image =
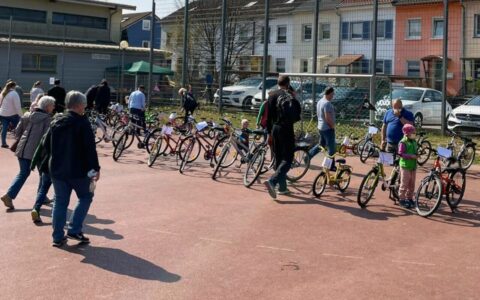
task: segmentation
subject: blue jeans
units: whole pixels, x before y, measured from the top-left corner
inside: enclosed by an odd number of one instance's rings
[[[52,184],[51,178],[48,173],[41,173],[40,175],[40,179],[39,186],[36,199],[34,206],[35,210],[39,211],[45,200],[46,200],[47,194]]]
[[[88,213],[93,197],[93,193],[90,192],[90,179],[87,177],[80,179],[66,179],[64,180],[52,178],[52,182],[54,187],[55,197],[55,201],[53,207],[52,216],[53,232],[52,236],[54,241],[61,241],[65,235],[64,228],[66,221],[68,208],[72,191],[74,191],[79,199],[71,217],[68,228],[68,234],[78,234],[82,232],[83,223]]]
[[[10,199],[15,199],[26,181],[29,176],[31,172],[30,168],[31,162],[31,160],[20,158],[18,158],[20,169],[20,171],[14,179],[7,192],[8,197],[12,198]]]
[[[6,139],[7,133],[10,123],[12,123],[14,127],[16,127],[20,120],[20,116],[18,115],[14,115],[8,117],[0,116],[0,117],[2,124],[2,128],[1,139],[2,145],[7,145]]]
[[[336,152],[336,145],[335,130],[333,129],[327,129],[329,130],[319,131],[320,140],[319,141],[319,145],[315,145],[309,152],[310,159],[316,155],[320,152],[320,146],[327,149],[328,153],[329,156],[333,156]],[[332,163],[332,168],[334,167],[335,163]]]

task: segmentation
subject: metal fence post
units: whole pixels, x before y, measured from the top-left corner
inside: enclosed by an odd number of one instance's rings
[[[376,103],[376,73],[377,51],[377,40],[378,18],[378,0],[374,0],[373,14],[372,42],[371,65],[371,74],[372,76],[370,80],[370,101],[374,106]],[[372,111],[370,111],[370,122],[374,124],[375,118],[375,113]]]
[[[63,30],[63,38],[62,55],[61,74],[61,83],[65,85],[64,81],[65,75],[64,76],[65,68],[65,56],[66,40],[67,30],[66,26],[66,22],[64,19]]]
[[[226,30],[227,8],[227,0],[223,0],[222,4],[221,37],[221,43],[220,47],[221,47],[220,61],[219,92],[219,112],[222,113],[223,107],[223,90],[225,78],[225,52],[226,34]]]
[[[153,72],[154,54],[154,50],[155,20],[155,11],[156,5],[155,0],[152,0],[151,24],[150,31],[150,46],[149,61],[150,65],[149,67],[148,88],[148,93],[147,108],[150,108],[152,94],[153,90],[152,86],[153,80]],[[138,87],[136,86],[133,88],[135,89]]]
[[[10,79],[10,68],[11,50],[12,39],[13,23],[13,16],[10,16],[9,33],[9,37],[7,55],[7,73],[6,71],[7,78],[6,78],[7,80]]]
[[[264,102],[266,98],[266,88],[265,90],[267,73],[268,63],[267,61],[268,57],[268,45],[270,37],[269,24],[269,16],[270,4],[270,0],[265,0],[265,10],[264,31],[263,29],[264,35],[264,44],[263,55],[262,76],[262,102]]]
[[[441,131],[444,136],[446,132],[446,112],[447,90],[447,83],[448,77],[447,79],[448,57],[448,20],[449,11],[448,8],[448,0],[443,0],[444,10],[444,14],[443,43],[443,50],[442,73],[443,81],[442,88],[443,98],[441,110]]]
[[[189,0],[185,0],[184,15],[184,27],[183,44],[183,48],[182,69],[182,79],[181,84],[182,82],[182,87],[186,87],[187,77],[187,66],[188,62],[187,55],[188,32],[189,22],[188,17],[189,19]]]
[[[320,0],[316,0],[315,3],[314,29],[313,34],[314,32],[313,45],[313,50],[312,69],[312,73],[316,74],[317,72],[318,47],[319,23],[320,4]],[[312,78],[312,103],[311,108],[312,118],[313,120],[316,104],[315,106],[316,100],[316,78]]]

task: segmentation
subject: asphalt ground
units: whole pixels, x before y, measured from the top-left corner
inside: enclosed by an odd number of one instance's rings
[[[1,299],[406,299],[478,299],[480,290],[480,169],[475,166],[469,172],[465,196],[457,213],[452,214],[445,203],[432,218],[422,218],[413,211],[396,206],[379,188],[367,209],[358,208],[356,194],[362,176],[373,166],[373,160],[364,166],[357,158],[347,158],[354,171],[350,188],[343,195],[329,188],[319,200],[311,195],[311,183],[318,172],[319,158],[303,180],[290,187],[294,193],[290,196],[280,196],[277,201],[271,201],[262,184],[255,184],[250,190],[243,187],[241,171],[232,167],[215,182],[211,178],[212,170],[202,157],[181,175],[173,157],[158,160],[152,169],[147,167],[145,151],[130,148],[118,162],[113,162],[111,145],[101,144],[98,148],[102,171],[96,194],[83,231],[91,238],[91,245],[79,245],[71,240],[63,249],[51,248],[51,207],[42,208],[43,225],[34,225],[30,218],[39,176],[34,172],[15,201],[16,211],[10,212],[0,209],[0,265]],[[10,150],[1,149],[0,154],[0,191],[2,195],[18,170],[18,163]],[[417,175],[417,182],[424,176],[426,169],[421,169]],[[74,207],[76,200],[73,196],[70,208]]]

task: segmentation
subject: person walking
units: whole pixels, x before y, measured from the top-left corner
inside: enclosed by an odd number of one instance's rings
[[[67,237],[87,244],[89,240],[82,232],[83,224],[93,199],[94,182],[100,179],[100,167],[96,150],[95,139],[88,118],[84,115],[87,103],[85,95],[77,91],[70,91],[66,97],[66,103],[67,113],[52,122],[50,130],[45,138],[46,151],[50,153],[49,170],[55,193],[55,200],[52,213],[53,234],[53,246],[60,247],[66,243]],[[66,237],[64,230],[70,198],[72,191],[74,190],[79,199],[70,220]]]
[[[8,81],[0,94],[0,119],[2,123],[1,142],[2,143],[1,148],[9,148],[6,141],[7,132],[11,123],[15,127],[16,127],[22,115],[21,103],[20,98],[17,92],[15,91],[16,83],[12,81]]]
[[[98,89],[98,85],[93,85],[86,91],[87,105],[87,109],[93,109]]]
[[[30,92],[30,102],[31,104],[34,103],[37,98],[40,94],[44,94],[44,90],[41,87],[42,84],[41,81],[36,81],[38,82],[35,82]]]
[[[402,140],[403,136],[403,130],[404,125],[408,124],[413,125],[414,121],[414,115],[409,111],[403,108],[402,100],[398,99],[394,99],[392,102],[392,108],[387,111],[384,117],[381,131],[382,137],[381,145],[382,149],[386,149],[387,152],[396,153],[398,149],[398,143]]]
[[[184,123],[187,124],[188,122],[188,117],[193,114],[195,110],[198,106],[198,104],[191,91],[191,85],[190,87],[190,91],[184,88],[180,88],[179,93],[179,94],[182,99],[181,101],[182,107],[185,113],[184,119]]]
[[[95,97],[95,106],[97,110],[100,114],[107,114],[108,108],[110,104],[111,94],[110,88],[107,81],[103,79],[97,89],[97,91]]]
[[[287,187],[286,176],[290,168],[293,161],[295,144],[294,123],[298,122],[301,118],[301,108],[299,102],[289,90],[290,86],[290,77],[282,75],[278,79],[279,90],[274,92],[269,96],[268,103],[267,130],[273,141],[273,151],[276,163],[275,168],[275,174],[266,181],[264,183],[272,199],[276,199],[277,195],[275,189],[278,184],[278,194],[282,195],[286,195],[290,193]]]
[[[65,102],[66,92],[64,88],[60,86],[61,82],[58,78],[54,82],[54,87],[48,90],[47,95],[53,97],[55,100],[55,113],[63,113],[65,108]]]
[[[319,145],[314,146],[309,152],[310,159],[320,152],[320,146],[327,149],[329,156],[333,157],[336,152],[336,147],[335,124],[336,120],[335,113],[335,108],[331,102],[335,95],[333,87],[327,87],[324,92],[324,96],[317,104],[317,109],[318,127],[320,140],[319,141]],[[335,170],[334,158],[331,166],[331,170]]]
[[[16,137],[19,142],[18,143],[15,153],[18,159],[20,170],[5,194],[1,198],[4,205],[10,209],[14,209],[13,201],[19,193],[31,172],[30,165],[35,151],[41,139],[48,129],[51,121],[51,113],[53,112],[55,105],[55,100],[53,97],[43,96],[38,103],[38,107],[33,112],[22,117],[16,129]],[[43,186],[40,182],[39,189]]]
[[[146,102],[145,91],[145,87],[142,85],[140,85],[137,90],[131,93],[129,97],[128,107],[131,114],[135,116],[138,120],[133,119],[133,122],[139,126],[141,126],[145,131],[146,129],[145,116]]]

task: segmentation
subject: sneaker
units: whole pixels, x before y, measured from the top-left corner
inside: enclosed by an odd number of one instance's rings
[[[287,189],[283,191],[278,191],[278,193],[276,194],[281,195],[290,195],[292,192],[288,189]]]
[[[40,217],[40,212],[35,209],[34,208],[31,212],[32,221],[35,223],[41,223],[42,221]]]
[[[270,181],[268,180],[263,182],[265,183],[264,184],[267,189],[268,192],[272,199],[276,199],[276,192],[274,187]]]
[[[409,199],[407,200],[410,206],[410,208],[414,208],[416,205],[414,200],[413,199]]]
[[[399,202],[400,206],[408,209],[410,208],[410,203],[406,200],[399,200]]]
[[[10,209],[14,209],[13,203],[11,198],[6,194],[0,198],[1,200],[4,204],[4,205]]]
[[[67,237],[74,240],[78,241],[82,243],[88,243],[90,242],[89,238],[86,237],[82,234],[84,233],[73,234],[67,233]]]
[[[8,149],[9,147],[9,146],[5,144],[6,145],[1,145],[2,148],[4,148]]]
[[[67,239],[68,238],[64,237],[59,241],[54,241],[52,242],[52,246],[55,247],[59,248],[66,244],[67,243]]]

